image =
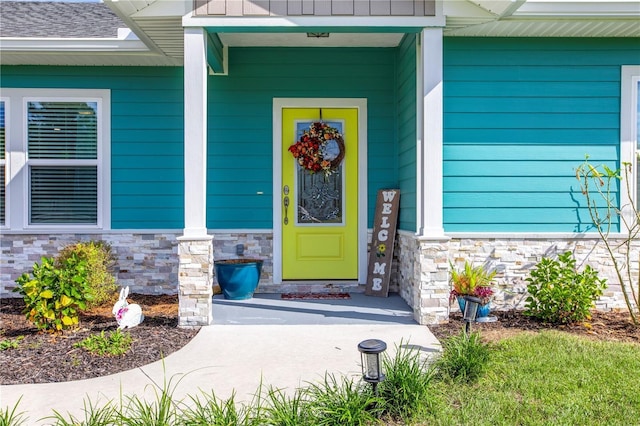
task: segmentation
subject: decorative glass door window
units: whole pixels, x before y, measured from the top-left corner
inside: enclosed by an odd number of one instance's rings
[[[344,162],[341,162],[330,175],[320,172],[313,173],[296,163],[296,183],[294,199],[296,203],[296,225],[316,225],[325,224],[329,225],[344,224]],[[329,140],[323,150],[322,157],[328,161],[332,161],[340,156],[340,148],[336,141]],[[313,122],[305,121],[296,123],[296,135],[298,139]],[[343,122],[331,121],[328,125],[343,133]]]

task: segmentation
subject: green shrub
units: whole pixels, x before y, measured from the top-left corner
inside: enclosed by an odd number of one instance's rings
[[[45,257],[41,259],[42,265],[35,263],[31,275],[24,273],[15,282],[19,285],[13,290],[23,296],[25,304],[25,310],[26,318],[32,322],[39,330],[58,331],[76,326],[79,319],[78,312],[87,308],[86,304],[92,297],[87,288],[87,262],[73,254],[65,260],[60,268],[56,267],[54,259]]]
[[[306,391],[303,389],[296,389],[292,395],[282,389],[271,386],[267,389],[265,400],[265,405],[262,411],[264,420],[263,424],[283,426],[300,426],[313,425],[313,421],[309,417],[306,407],[308,401],[306,398]]]
[[[452,336],[442,341],[443,353],[436,363],[437,372],[443,378],[447,378],[457,381],[469,383],[478,379],[485,370],[490,356],[490,349],[488,344],[482,342],[478,332],[473,332],[468,335],[463,331],[458,335]]]
[[[559,256],[558,260],[543,258],[530,273],[527,289],[530,295],[526,298],[525,314],[547,322],[564,324],[581,321],[590,318],[590,310],[594,305],[595,300],[602,295],[606,285],[606,280],[598,278],[597,272],[587,264],[583,272],[577,272],[576,263],[571,252],[567,251]]]
[[[18,412],[17,410],[21,400],[23,399],[21,395],[15,405],[11,408],[7,406],[0,410],[0,426],[20,426],[26,424],[28,417],[25,417],[25,412]]]
[[[199,395],[189,396],[191,401],[187,408],[181,412],[182,424],[187,425],[230,426],[260,426],[270,424],[282,424],[280,423],[269,423],[265,422],[260,413],[262,408],[260,405],[260,400],[255,400],[250,403],[239,403],[235,398],[235,391],[233,391],[230,397],[225,400],[218,398],[212,389],[209,394],[201,392],[203,399],[201,400]]]
[[[115,261],[115,257],[112,252],[110,245],[103,241],[89,241],[70,245],[62,249],[56,259],[56,266],[61,267],[65,264],[66,260],[74,254],[87,262],[87,287],[92,295],[92,300],[87,303],[88,308],[100,305],[104,303],[112,300],[118,289],[115,278],[112,272]]]
[[[393,358],[386,355],[383,358],[383,369],[386,375],[385,380],[378,385],[378,394],[384,401],[385,413],[395,419],[409,420],[417,416],[427,406],[431,396],[431,383],[434,376],[434,369],[429,367],[427,358],[422,358],[420,351],[405,345],[401,342]]]
[[[132,346],[133,339],[129,333],[122,332],[119,328],[107,335],[106,336],[104,330],[97,334],[92,335],[75,344],[74,347],[80,347],[95,355],[102,356],[118,356],[127,353]]]
[[[53,415],[41,420],[49,419],[55,422],[55,426],[106,426],[123,425],[123,423],[119,422],[117,406],[110,400],[100,406],[93,402],[87,397],[83,402],[83,408],[84,416],[77,417],[70,413],[67,413],[67,417],[57,410],[53,410]]]
[[[4,339],[0,340],[0,351],[2,351],[10,349],[17,349],[19,346],[20,341],[24,340],[24,336],[19,336],[13,339]]]
[[[310,417],[310,424],[317,426],[332,426],[336,425],[347,426],[361,426],[375,423],[382,410],[383,400],[374,395],[370,385],[366,383],[356,383],[352,380],[345,377],[338,379],[333,375],[327,373],[323,382],[310,384],[308,391],[309,402],[306,406],[307,413]]]

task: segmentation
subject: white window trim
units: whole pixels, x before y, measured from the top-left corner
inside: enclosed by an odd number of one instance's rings
[[[620,136],[621,168],[625,162],[631,164],[633,168],[631,173],[632,181],[628,183],[633,198],[637,196],[637,180],[636,173],[638,165],[637,152],[639,152],[637,145],[638,137],[637,133],[638,113],[638,83],[640,80],[640,65],[621,66],[621,109]],[[627,183],[623,172],[622,177],[620,198],[622,213],[630,223],[634,214],[631,209],[633,205],[638,206],[640,200],[635,200],[635,204],[629,197],[626,190]],[[628,231],[621,229],[621,233]]]
[[[102,89],[3,89],[2,93],[5,103],[5,113],[7,161],[6,214],[6,229],[13,231],[32,231],[40,233],[48,231],[59,232],[73,232],[109,230],[111,221],[111,109],[110,90]],[[98,219],[96,225],[50,224],[29,224],[29,187],[28,164],[38,164],[37,160],[27,161],[27,102],[36,100],[70,102],[78,101],[87,102],[96,102],[98,106],[98,160],[89,160],[86,164],[97,165],[98,181]]]

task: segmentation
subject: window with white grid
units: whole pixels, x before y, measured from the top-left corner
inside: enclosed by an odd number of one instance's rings
[[[11,229],[48,228],[60,229],[97,228],[107,228],[110,207],[109,114],[109,91],[101,90],[5,89],[2,94],[9,100],[1,107],[0,122],[9,114],[10,120],[5,120],[11,136],[5,140],[4,132],[0,133],[1,142],[10,147],[8,158],[1,164],[10,170],[11,177],[7,186],[9,195],[2,194],[10,217],[5,226]]]

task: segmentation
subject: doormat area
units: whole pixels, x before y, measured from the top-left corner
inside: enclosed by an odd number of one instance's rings
[[[282,299],[350,299],[350,295],[347,293],[284,293],[280,295]]]

